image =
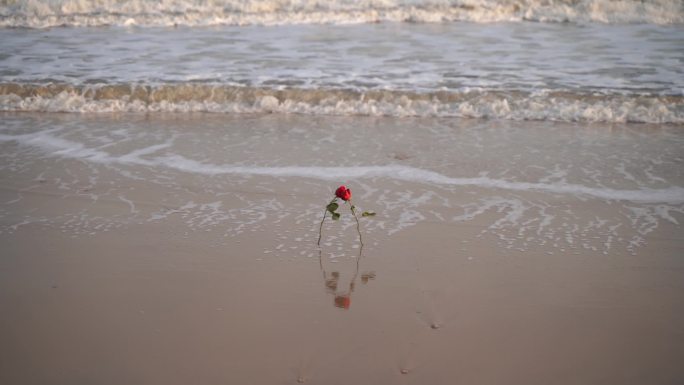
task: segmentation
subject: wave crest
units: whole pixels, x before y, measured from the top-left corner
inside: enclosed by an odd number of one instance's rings
[[[230,113],[295,113],[319,115],[355,115],[409,117],[450,117],[585,122],[684,123],[684,96],[670,96],[574,93],[567,91],[536,92],[483,90],[420,92],[381,90],[308,89],[294,88],[282,90],[263,88],[187,83],[152,86],[132,84],[79,86],[64,84],[39,85],[15,83],[0,84],[0,111],[70,112],[207,112]]]
[[[91,1],[69,0],[37,0],[26,2],[9,0],[0,3],[0,27],[49,28],[59,26],[102,26],[106,25],[125,26],[131,25],[148,26],[265,25],[302,24],[336,24],[386,22],[404,22],[435,23],[459,21],[480,22],[511,22],[524,21],[590,23],[631,23],[676,24],[684,23],[684,3],[678,0],[654,0],[646,2],[639,0],[585,0],[563,1],[527,0],[432,0],[422,1],[400,0],[358,0],[354,1],[336,0],[325,2],[310,0],[297,1],[293,0],[215,0],[211,1],[181,0],[148,1],[144,0],[101,0]]]

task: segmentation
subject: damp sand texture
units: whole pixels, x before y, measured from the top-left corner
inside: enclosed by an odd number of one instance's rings
[[[96,115],[4,113],[0,138],[0,307],[0,382],[11,384],[122,384],[252,383],[573,384],[579,383],[676,384],[684,379],[680,359],[684,354],[684,239],[681,223],[684,219],[684,132],[677,126],[615,125],[477,120],[265,115]],[[351,214],[325,223],[320,249],[316,245],[322,210],[339,183],[351,187],[358,209],[377,211],[376,217],[360,218],[365,245],[359,258],[358,234]]]

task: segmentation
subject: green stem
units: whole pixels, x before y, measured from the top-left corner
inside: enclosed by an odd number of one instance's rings
[[[359,235],[359,237],[361,248],[362,249],[364,245],[362,238],[362,235],[360,229],[360,222],[359,224],[358,218],[356,214],[354,205],[350,202],[352,201],[350,200],[347,202],[350,204],[350,208],[353,215],[356,221],[357,227],[357,231]]]
[[[324,215],[321,221],[319,229],[319,236],[317,244],[319,247],[322,235],[322,229],[324,221],[328,211],[327,206],[324,212]],[[336,201],[337,199],[338,198],[333,198],[329,204],[330,204]]]
[[[320,243],[322,235],[322,228],[325,218],[327,214],[327,207],[325,211],[324,210],[324,215],[321,221],[319,229],[319,236],[318,240],[317,245],[320,246]]]

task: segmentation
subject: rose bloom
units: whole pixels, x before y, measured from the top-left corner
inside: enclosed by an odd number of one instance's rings
[[[345,201],[349,201],[350,200],[352,195],[350,189],[346,188],[346,186],[342,185],[336,190],[335,195],[339,198]]]

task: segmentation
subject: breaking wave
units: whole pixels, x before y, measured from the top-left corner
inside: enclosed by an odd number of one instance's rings
[[[579,122],[684,123],[684,97],[680,95],[627,94],[560,91],[545,91],[539,92],[469,89],[458,91],[423,92],[388,90],[309,89],[300,88],[276,89],[194,83],[165,84],[156,86],[132,84],[108,85],[83,85],[55,84],[41,85],[17,83],[0,83],[0,111],[65,112],[203,112],[230,113],[292,113],[318,115],[340,115],[414,117],[451,117]]]
[[[588,23],[626,23],[679,24],[684,23],[684,3],[679,0],[566,0],[562,1],[532,0],[359,0],[352,1],[336,0],[324,2],[313,0],[215,0],[211,1],[195,0],[166,0],[160,1],[138,0],[38,0],[28,1],[0,0],[0,27],[47,28],[61,26],[73,27],[114,25],[119,26],[194,26],[229,25],[341,24],[387,22],[439,23],[459,21],[478,22],[517,22],[522,21]]]

